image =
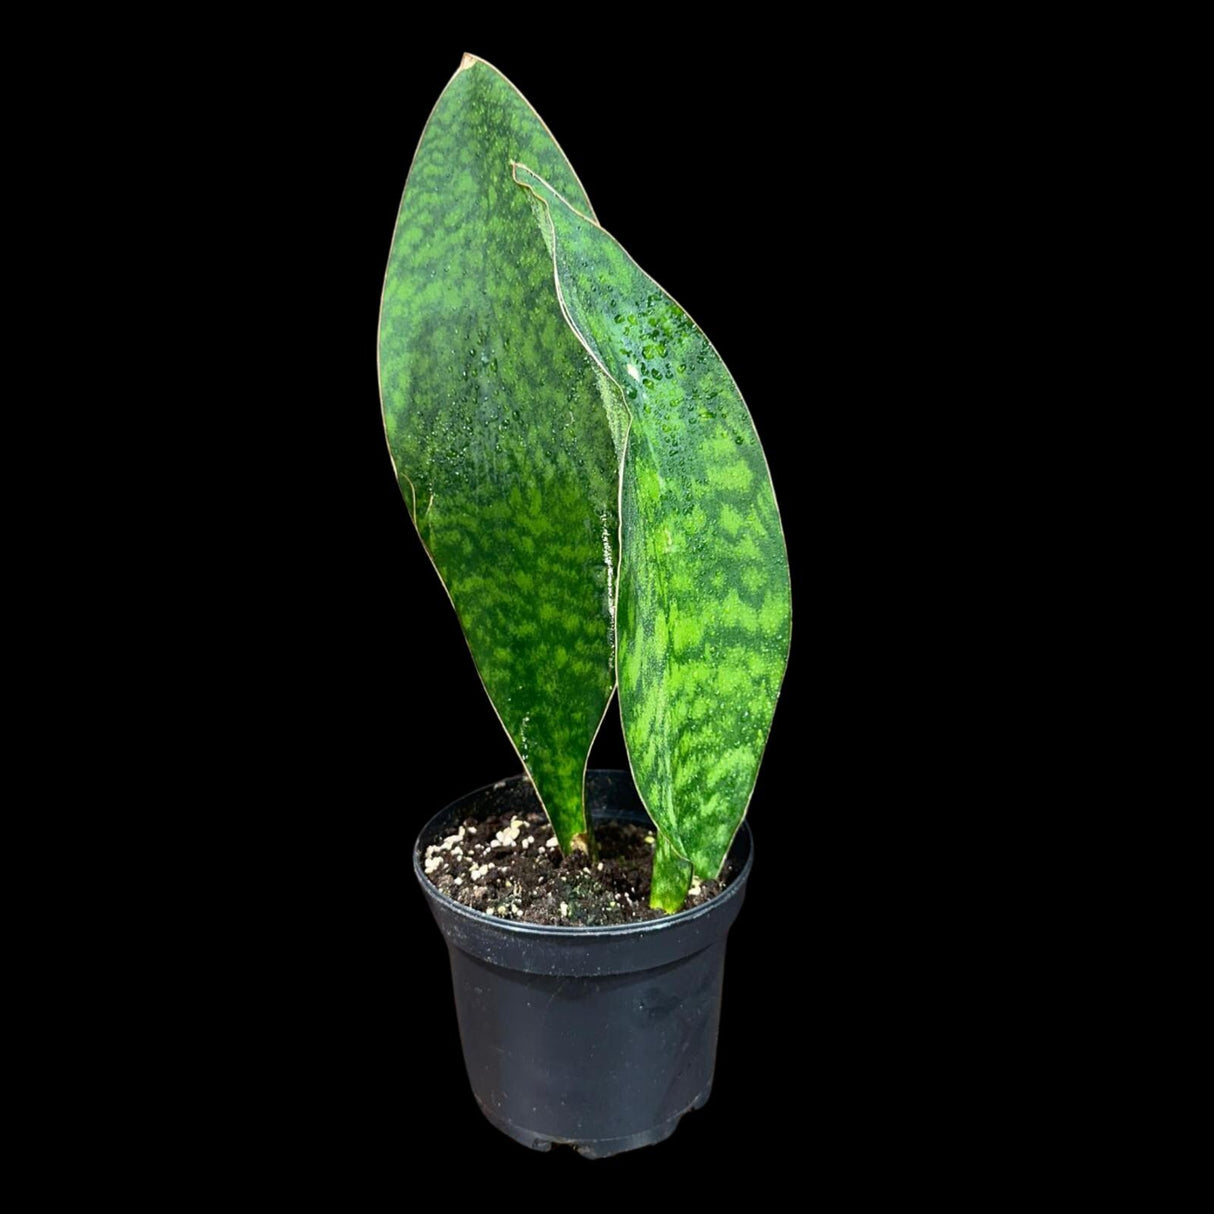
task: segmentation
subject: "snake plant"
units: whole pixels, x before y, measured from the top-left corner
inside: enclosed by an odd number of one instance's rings
[[[616,688],[631,771],[657,832],[651,903],[673,913],[682,906],[693,878],[717,877],[752,793],[787,660],[792,615],[786,550],[768,468],[748,411],[728,370],[698,326],[601,226],[577,176],[547,128],[517,89],[489,64],[466,55],[429,117],[406,182],[385,279],[379,341],[381,397],[388,444],[408,511],[454,605],[482,682],[535,787],[563,851],[595,849],[583,788],[590,748]]]

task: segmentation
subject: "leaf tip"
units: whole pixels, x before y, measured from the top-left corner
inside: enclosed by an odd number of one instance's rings
[[[461,72],[471,67],[479,61],[477,57],[467,52],[464,52],[459,66],[458,71]]]

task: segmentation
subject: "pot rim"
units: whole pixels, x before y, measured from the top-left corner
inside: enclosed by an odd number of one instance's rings
[[[655,934],[675,928],[723,910],[742,895],[752,866],[754,854],[753,836],[746,818],[742,819],[735,833],[731,849],[746,832],[747,854],[741,868],[724,891],[699,906],[638,923],[606,925],[593,927],[519,923],[483,913],[459,902],[439,890],[424,872],[421,861],[423,839],[428,836],[435,823],[461,802],[511,783],[531,781],[525,772],[481,786],[455,799],[430,818],[417,834],[412,853],[413,871],[425,895],[433,899],[447,910],[471,921],[501,931],[508,936],[550,938],[569,941]],[[632,779],[631,772],[617,768],[592,769],[599,774],[620,774]]]

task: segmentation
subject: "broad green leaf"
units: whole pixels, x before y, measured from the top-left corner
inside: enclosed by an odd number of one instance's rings
[[[387,438],[407,507],[455,607],[481,679],[534,784],[565,851],[590,832],[582,801],[586,759],[614,686],[614,571],[618,563],[618,457],[602,395],[613,392],[562,317],[555,291],[551,260],[525,195],[511,180],[511,161],[534,163],[585,211],[590,207],[573,171],[543,123],[518,91],[493,67],[467,55],[430,115],[406,182],[384,285],[379,342],[381,395]],[[425,637],[394,637],[399,675],[407,679],[411,653]]]
[[[526,188],[551,253],[565,316],[599,366],[609,375],[631,414],[621,485],[621,556],[618,623],[619,696],[626,743],[637,788],[664,837],[656,850],[654,902],[672,910],[681,905],[690,877],[676,862],[685,857],[700,877],[716,877],[750,799],[787,661],[791,623],[790,583],[782,529],[765,459],[742,395],[715,350],[696,324],[560,186],[522,164],[515,164],[515,179]]]

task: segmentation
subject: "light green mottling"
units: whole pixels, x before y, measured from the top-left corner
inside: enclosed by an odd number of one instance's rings
[[[513,173],[531,201],[554,265],[566,318],[612,383],[631,415],[621,486],[622,564],[619,571],[618,643],[621,711],[630,760],[639,791],[664,840],[655,868],[654,905],[668,905],[678,884],[679,862],[689,860],[700,877],[716,877],[750,799],[787,661],[792,616],[787,558],[770,478],[748,410],[726,368],[699,328],[561,186],[524,162]]]
[[[401,205],[384,287],[378,352],[385,429],[407,507],[453,601],[483,684],[535,783],[563,849],[588,828],[583,806],[583,777],[587,753],[613,690],[613,570],[618,566],[618,435],[614,438],[603,394],[615,392],[566,325],[557,302],[551,259],[524,194],[511,182],[511,160],[535,164],[585,211],[590,206],[558,146],[519,92],[488,64],[468,58],[439,98],[415,156]],[[389,657],[400,680],[409,679],[411,653],[428,642],[424,636],[402,635],[390,614],[382,621]]]

